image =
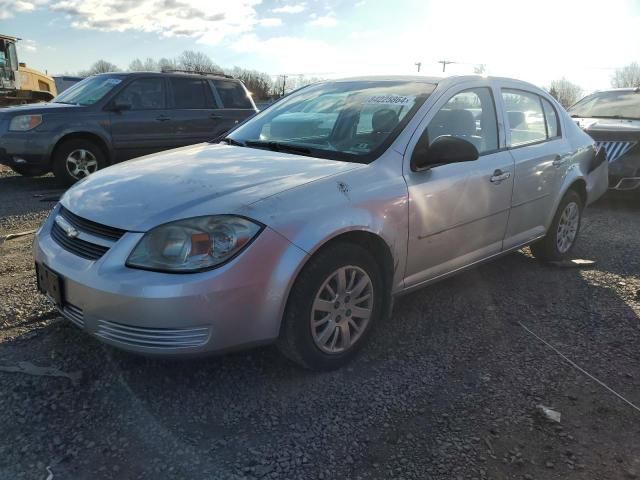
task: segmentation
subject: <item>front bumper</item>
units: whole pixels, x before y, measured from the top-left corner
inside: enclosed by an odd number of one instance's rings
[[[35,132],[6,132],[0,136],[0,163],[12,167],[29,167],[45,171],[50,169],[50,159],[49,152],[51,144],[51,138],[50,134],[43,134]]]
[[[83,259],[62,248],[50,235],[52,214],[34,239],[34,261],[45,265],[63,278],[63,315],[85,331],[105,343],[131,352],[165,356],[188,355],[224,351],[272,341],[277,338],[287,295],[298,268],[304,261],[306,253],[267,227],[244,252],[226,265],[210,271],[191,274],[169,274],[132,269],[124,266],[127,257],[141,237],[141,233],[125,233],[102,258],[95,261]]]

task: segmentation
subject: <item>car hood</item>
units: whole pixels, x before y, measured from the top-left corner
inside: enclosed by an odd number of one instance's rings
[[[200,144],[144,157],[107,168],[92,175],[67,191],[61,200],[62,205],[78,216],[106,225],[132,231],[144,231],[170,221],[204,215],[237,213],[243,207],[272,195],[326,177],[365,166],[360,164],[342,162],[256,149],[216,144]]]
[[[621,132],[640,133],[640,120],[620,119],[609,119],[587,118],[575,118],[576,123],[583,129],[587,131],[603,131],[608,132],[610,131]]]
[[[11,107],[0,108],[0,115],[31,114],[58,113],[58,112],[82,109],[85,106],[64,104],[49,102],[51,103],[40,103],[10,106]]]

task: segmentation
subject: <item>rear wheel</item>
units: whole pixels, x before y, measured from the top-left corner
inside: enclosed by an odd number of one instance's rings
[[[584,206],[580,195],[574,190],[569,190],[563,198],[557,210],[547,235],[541,240],[531,245],[531,250],[534,256],[543,261],[560,261],[566,259],[569,255],[574,246],[578,236]]]
[[[65,185],[71,185],[77,181],[90,175],[105,166],[105,157],[103,152],[100,147],[90,140],[82,139],[74,139],[66,141],[57,147],[53,160],[53,168],[55,177]]]
[[[384,284],[380,268],[374,258],[367,250],[351,243],[338,243],[320,252],[310,260],[298,277],[292,290],[284,316],[278,345],[283,354],[305,368],[324,370],[338,367],[349,361],[364,343],[372,328],[382,315],[384,304]]]

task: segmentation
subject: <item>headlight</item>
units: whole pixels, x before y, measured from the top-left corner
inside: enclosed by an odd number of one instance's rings
[[[233,258],[256,237],[263,226],[241,217],[226,215],[216,215],[182,220],[162,225],[153,229],[146,233],[131,253],[126,263],[128,267],[159,271],[185,273],[206,270],[222,264]]]
[[[11,131],[28,131],[34,129],[42,123],[42,115],[19,115],[11,119],[9,129]]]

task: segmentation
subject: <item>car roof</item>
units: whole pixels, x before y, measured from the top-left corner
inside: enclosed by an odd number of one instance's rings
[[[629,92],[640,93],[640,87],[626,87],[624,88],[616,88],[610,89],[598,90],[592,93],[597,93],[618,92]]]
[[[407,75],[381,75],[379,76],[362,76],[337,79],[336,82],[351,81],[397,81],[414,82],[438,85],[454,85],[465,81],[481,79],[487,80],[490,83],[494,81],[500,81],[511,84],[511,86],[516,86],[541,92],[541,88],[528,82],[512,78],[505,77],[478,75],[456,75],[443,77],[435,76]]]
[[[96,74],[95,76],[109,75],[110,76],[116,75],[126,77],[146,76],[176,77],[185,78],[183,77],[200,78],[214,78],[238,81],[239,80],[229,75],[205,72],[201,73],[197,72],[177,71],[164,71],[160,72],[154,71],[119,72],[112,72]]]

